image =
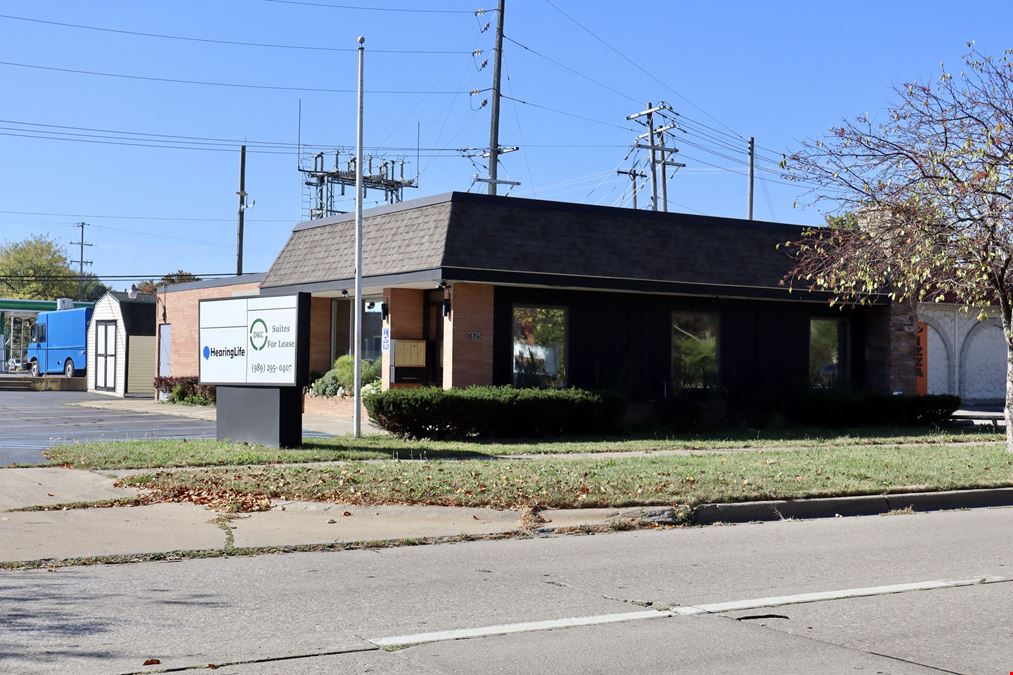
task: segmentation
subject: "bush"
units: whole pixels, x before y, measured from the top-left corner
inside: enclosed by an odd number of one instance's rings
[[[839,391],[821,391],[800,397],[788,412],[790,418],[797,423],[809,425],[833,427],[853,427],[883,425],[936,425],[947,420],[960,405],[960,397],[949,395],[908,396],[866,391],[855,392]]]
[[[333,369],[312,381],[308,389],[316,396],[345,396],[354,389],[354,358],[350,355],[343,355],[336,360]],[[361,382],[364,387],[380,379],[381,361],[378,359],[372,362],[364,360],[361,363]]]
[[[438,388],[400,389],[377,392],[363,399],[370,417],[378,426],[398,436],[409,438],[483,437],[531,437],[565,434],[615,433],[621,430],[625,411],[625,399],[617,395],[576,389],[521,389],[510,387],[483,386],[448,390]]]
[[[154,387],[157,393],[167,395],[170,402],[182,404],[210,406],[215,404],[216,398],[216,388],[212,385],[199,385],[197,377],[190,376],[186,377],[169,377],[157,376],[154,381]]]

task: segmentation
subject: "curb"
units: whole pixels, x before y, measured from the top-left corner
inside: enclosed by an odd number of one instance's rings
[[[692,524],[735,523],[792,519],[804,519],[870,515],[879,515],[892,511],[910,508],[914,511],[924,511],[1013,506],[1013,488],[997,488],[933,492],[892,494],[793,500],[778,500],[738,503],[713,503],[700,505],[693,511]]]

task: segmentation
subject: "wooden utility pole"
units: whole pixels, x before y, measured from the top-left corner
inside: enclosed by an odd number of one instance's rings
[[[638,207],[638,178],[647,178],[645,173],[638,171],[634,168],[630,170],[617,170],[617,174],[630,176],[632,184],[632,206],[635,211]]]
[[[245,180],[246,160],[246,144],[241,145],[240,180],[239,190],[237,194],[239,198],[237,241],[237,253],[236,274],[238,276],[243,274],[244,221],[246,202]]]
[[[505,0],[498,0],[498,17],[496,35],[496,50],[493,75],[489,157],[489,173],[488,194],[497,195],[497,183],[499,148],[500,95],[503,45],[503,37]]]
[[[749,161],[748,172],[748,188],[747,217],[749,220],[753,219],[754,183],[755,146],[755,138],[750,136],[748,146]]]

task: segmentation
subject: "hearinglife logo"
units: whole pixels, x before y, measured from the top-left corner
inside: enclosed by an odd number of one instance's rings
[[[222,358],[226,357],[232,359],[246,356],[246,351],[244,347],[240,346],[228,348],[219,348],[204,346],[202,353],[205,360],[209,360],[211,357]]]

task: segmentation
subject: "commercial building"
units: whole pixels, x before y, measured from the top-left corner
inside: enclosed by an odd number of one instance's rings
[[[866,306],[829,307],[826,294],[787,289],[781,282],[793,264],[779,244],[802,237],[803,226],[461,193],[451,193],[365,211],[363,231],[364,299],[380,312],[383,387],[496,385],[569,386],[618,390],[635,400],[653,400],[683,389],[717,388],[728,393],[793,391],[842,386],[914,393],[918,369],[916,329],[911,310],[875,296]],[[340,319],[353,285],[354,220],[351,214],[299,224],[259,286],[260,294],[312,293],[313,301],[311,360],[319,367],[345,349],[347,324]]]

